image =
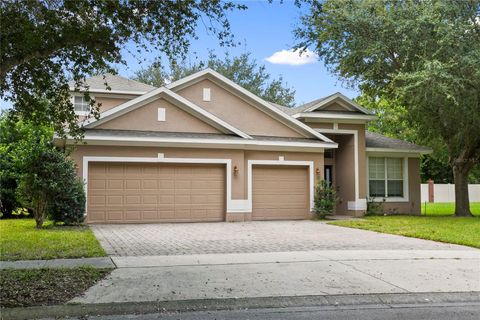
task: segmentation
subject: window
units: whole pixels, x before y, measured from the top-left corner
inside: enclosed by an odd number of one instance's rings
[[[368,158],[369,197],[390,198],[404,198],[404,177],[403,179],[404,171],[404,162],[403,158],[370,157]]]
[[[84,96],[74,96],[74,102],[73,100],[74,108],[75,112],[77,113],[84,114],[88,114],[89,112],[90,107],[89,105],[89,101],[86,100]]]

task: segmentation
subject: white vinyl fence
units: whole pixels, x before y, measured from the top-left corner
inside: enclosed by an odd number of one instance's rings
[[[434,184],[434,202],[455,202],[455,193],[454,184]],[[469,190],[469,198],[470,202],[480,202],[480,184],[469,184],[468,188]],[[421,184],[421,202],[428,202],[428,184]]]

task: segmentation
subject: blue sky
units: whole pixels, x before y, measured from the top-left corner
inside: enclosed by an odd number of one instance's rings
[[[209,50],[213,50],[217,55],[222,56],[227,50],[232,56],[248,51],[260,63],[265,65],[268,72],[275,77],[282,75],[287,84],[296,90],[296,103],[301,104],[339,91],[352,98],[357,96],[358,92],[344,86],[335,76],[328,72],[323,62],[310,58],[311,63],[300,65],[293,65],[274,63],[265,60],[277,52],[276,58],[285,58],[280,51],[291,49],[295,43],[293,32],[302,12],[306,12],[307,7],[297,8],[291,0],[286,0],[281,5],[278,0],[271,4],[266,1],[247,1],[241,2],[248,6],[248,10],[231,12],[228,16],[231,23],[231,30],[237,42],[244,44],[233,48],[221,48],[216,37],[207,33],[202,23],[198,27],[199,39],[192,42],[188,59],[193,60],[196,56],[203,60],[207,57]],[[135,71],[152,63],[156,55],[152,53],[143,54],[144,61],[140,63],[136,57],[125,51],[123,55],[128,64],[116,66],[120,75],[128,77],[133,77]],[[4,102],[0,101],[1,108],[10,107]]]
[[[248,1],[244,2],[249,8],[244,11],[238,11],[230,13],[231,30],[235,36],[235,40],[245,44],[232,48],[224,48],[220,47],[216,38],[212,35],[207,34],[202,24],[198,28],[199,40],[193,42],[188,57],[191,61],[197,56],[202,59],[206,58],[209,50],[213,50],[216,54],[222,56],[227,50],[233,55],[242,53],[246,51],[251,52],[252,56],[260,63],[265,64],[267,71],[275,77],[282,75],[285,81],[296,90],[296,102],[300,104],[339,91],[352,98],[357,96],[358,92],[346,87],[333,75],[328,72],[322,61],[315,59],[314,63],[298,65],[275,64],[265,60],[276,52],[291,49],[295,43],[293,30],[298,23],[301,13],[306,11],[307,7],[297,8],[292,1],[287,0],[282,5],[277,1],[271,4],[266,1]],[[133,76],[134,72],[143,66],[148,66],[154,59],[154,54],[147,55],[147,61],[141,64],[131,55],[126,54],[128,67],[118,66],[119,74],[129,77]]]

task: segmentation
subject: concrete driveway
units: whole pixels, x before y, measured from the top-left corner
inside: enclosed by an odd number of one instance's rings
[[[466,247],[354,229],[332,226],[321,222],[305,221],[286,221],[280,222],[126,225],[96,225],[92,228],[118,268],[108,277],[91,288],[83,296],[73,299],[74,303],[124,303],[129,302],[202,300],[273,297],[312,296],[375,294],[396,294],[480,291],[480,250]]]
[[[93,231],[109,255],[114,256],[142,256],[175,255],[210,254],[301,251],[326,250],[461,250],[465,247],[405,237],[329,225],[323,222],[307,221],[272,221],[270,222],[224,223],[147,224],[113,225],[92,225]]]

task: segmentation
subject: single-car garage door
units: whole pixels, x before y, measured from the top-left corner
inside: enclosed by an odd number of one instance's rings
[[[310,217],[308,168],[304,166],[253,166],[253,180],[252,191],[253,201],[252,220],[275,220],[298,219],[306,219]]]
[[[91,223],[129,223],[221,221],[225,220],[225,167],[220,165],[207,165],[151,163],[114,163],[96,162],[89,165],[88,182],[87,213],[87,221]]]

